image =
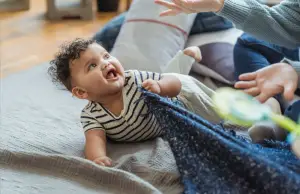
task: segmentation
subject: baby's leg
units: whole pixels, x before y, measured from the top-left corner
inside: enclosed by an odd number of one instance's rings
[[[183,50],[183,52],[184,54],[189,56],[193,58],[197,61],[199,61],[197,62],[201,61],[202,58],[200,49],[198,48],[200,47],[193,46],[191,47],[189,47]]]
[[[272,140],[278,140],[283,141],[286,139],[287,133],[286,131],[275,124],[271,122],[262,122],[254,125],[248,130],[250,138],[251,138],[254,143],[260,143],[264,141],[265,139]],[[277,114],[282,114],[281,111],[279,102],[274,98],[270,98],[269,100],[264,103],[271,108],[272,112],[276,113]]]

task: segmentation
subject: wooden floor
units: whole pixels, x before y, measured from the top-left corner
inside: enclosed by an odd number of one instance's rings
[[[31,8],[27,11],[14,12],[0,13],[0,78],[6,77],[8,75],[48,61],[52,58],[58,47],[63,42],[78,37],[90,37],[104,25],[108,21],[119,13],[97,13],[96,18],[92,21],[70,20],[65,20],[57,22],[53,22],[46,20],[44,15],[46,10],[46,0],[31,0]],[[119,10],[124,12],[125,8],[125,1],[122,1]]]

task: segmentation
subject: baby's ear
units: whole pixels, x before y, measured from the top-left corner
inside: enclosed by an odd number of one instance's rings
[[[72,94],[78,98],[81,99],[87,99],[88,97],[88,93],[86,92],[87,91],[81,88],[76,86],[77,87],[72,88]]]

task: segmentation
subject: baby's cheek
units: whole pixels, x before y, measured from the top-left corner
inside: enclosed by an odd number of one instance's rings
[[[87,80],[87,83],[88,87],[94,90],[97,90],[104,85],[104,80],[99,76],[95,77],[92,77]]]
[[[116,60],[114,61],[113,62],[113,63],[115,67],[120,74],[124,74],[124,69],[121,63],[117,60]]]

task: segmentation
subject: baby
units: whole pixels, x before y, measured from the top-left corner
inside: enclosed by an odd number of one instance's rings
[[[85,99],[90,102],[83,109],[81,115],[81,121],[86,138],[85,153],[86,158],[100,165],[107,166],[111,166],[112,162],[106,153],[106,138],[116,141],[129,142],[144,141],[158,136],[162,134],[161,128],[154,115],[150,114],[144,116],[148,109],[143,100],[139,100],[142,94],[141,87],[149,91],[170,99],[179,101],[188,109],[213,122],[217,122],[221,119],[214,112],[211,104],[210,97],[212,91],[193,78],[189,76],[178,74],[163,74],[145,71],[131,70],[125,71],[119,61],[108,53],[104,48],[92,40],[77,39],[65,45],[64,45],[56,55],[55,59],[51,61],[51,66],[49,72],[53,79],[64,85],[72,94],[80,99]],[[198,61],[202,58],[198,47],[189,47],[183,51],[185,57],[191,57]],[[197,104],[190,104],[196,101]]]

